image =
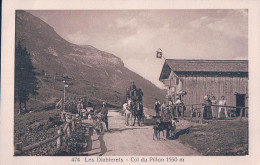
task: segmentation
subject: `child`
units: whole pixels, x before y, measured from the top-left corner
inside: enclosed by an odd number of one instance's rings
[[[95,129],[97,134],[99,135],[103,135],[104,133],[104,125],[103,127],[104,124],[99,116],[98,118],[97,116],[97,120]]]

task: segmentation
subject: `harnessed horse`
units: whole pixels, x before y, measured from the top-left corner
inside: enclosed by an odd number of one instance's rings
[[[134,126],[135,124],[136,119],[137,117],[137,122],[140,127],[141,123],[141,119],[143,118],[143,112],[142,99],[143,93],[140,88],[137,90],[135,85],[133,84],[127,91],[127,95],[126,95],[128,99],[127,100],[127,107],[125,112],[126,125],[130,124],[128,123],[129,117],[131,121],[131,125]],[[134,118],[134,120],[132,123],[132,119]]]
[[[134,117],[134,121],[133,126],[135,125],[136,118],[137,120],[138,126],[142,125],[141,124],[141,120],[143,115],[143,111],[141,103],[138,101],[134,101],[132,105],[132,116]]]
[[[132,101],[130,100],[128,100],[126,104],[125,109],[122,110],[124,110],[125,118],[125,123],[128,127],[129,123],[129,118],[131,121],[132,117],[132,111],[131,113]]]

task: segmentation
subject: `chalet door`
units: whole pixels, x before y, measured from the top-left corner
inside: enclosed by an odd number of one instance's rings
[[[236,94],[236,106],[239,107],[245,107],[245,94]],[[236,116],[239,116],[240,114],[240,110],[242,109],[238,108],[236,110]],[[245,111],[244,109],[242,116],[244,116],[245,115]]]

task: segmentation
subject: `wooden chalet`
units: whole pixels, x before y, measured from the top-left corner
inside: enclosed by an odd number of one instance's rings
[[[248,106],[248,61],[246,60],[184,60],[166,59],[163,67],[161,73],[159,80],[164,83],[168,90],[167,96],[170,96],[174,101],[177,95],[182,95],[182,99],[185,105],[202,103],[205,95],[215,96],[218,101],[224,95],[227,101],[227,105],[232,106]]]

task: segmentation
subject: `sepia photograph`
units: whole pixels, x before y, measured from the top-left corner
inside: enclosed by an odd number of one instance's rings
[[[14,156],[194,156],[242,156],[249,155],[249,91],[248,26],[248,9],[174,9],[106,10],[15,10],[15,46],[14,97]]]

